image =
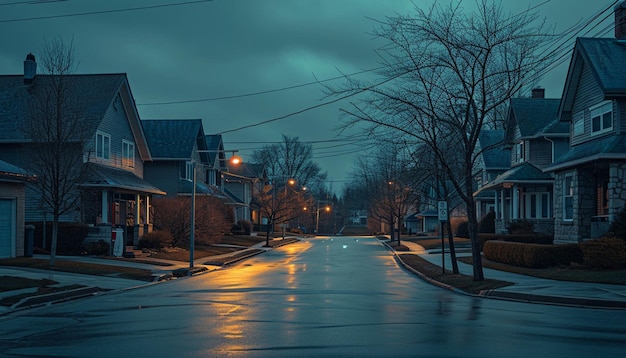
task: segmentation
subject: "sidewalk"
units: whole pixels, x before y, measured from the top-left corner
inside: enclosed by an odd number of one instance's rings
[[[484,278],[494,279],[515,283],[516,284],[482,293],[481,296],[493,298],[529,302],[587,307],[597,307],[626,309],[626,286],[606,284],[563,281],[550,280],[496,270],[483,268]],[[442,266],[441,250],[428,252],[419,244],[403,240],[404,245],[410,248],[410,253],[417,254],[435,265]],[[469,276],[473,276],[473,266],[459,261],[458,264],[460,273]],[[444,256],[446,269],[452,269],[452,264],[450,256],[447,252]],[[468,250],[457,250],[457,257],[468,256],[472,254]]]
[[[212,265],[207,263],[219,261],[225,266],[282,245],[294,242],[290,240],[277,239],[270,249],[265,246],[265,242],[261,242],[248,248],[235,252],[195,259],[193,268],[186,262],[143,257],[136,260],[124,260],[87,256],[55,256],[58,261],[67,260],[113,266],[121,266],[150,270],[154,278],[154,282],[149,282],[115,277],[78,274],[59,271],[35,269],[9,266],[0,266],[0,276],[14,276],[38,280],[47,279],[59,282],[49,287],[60,287],[78,284],[86,287],[64,294],[49,294],[44,297],[34,296],[10,307],[0,305],[0,316],[14,311],[63,301],[91,295],[106,294],[107,292],[133,289],[157,283],[165,280],[214,271],[222,268],[222,265]],[[0,299],[25,293],[32,293],[37,292],[37,288],[0,292]],[[49,260],[49,255],[34,255],[34,258]]]

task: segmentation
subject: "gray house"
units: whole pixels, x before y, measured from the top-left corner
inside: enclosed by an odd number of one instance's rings
[[[24,62],[25,75],[0,75],[0,159],[17,166],[25,167],[30,161],[27,149],[31,140],[22,129],[27,120],[33,116],[34,103],[49,91],[55,82],[63,81],[66,101],[63,111],[77,115],[84,126],[84,135],[80,138],[74,138],[68,148],[79,151],[83,158],[83,176],[75,191],[80,198],[75,210],[71,210],[61,217],[62,221],[87,223],[92,227],[90,239],[111,239],[111,228],[115,226],[124,228],[129,242],[134,242],[147,230],[151,230],[150,201],[152,195],[166,193],[143,179],[144,163],[151,161],[152,157],[144,136],[126,74],[65,75],[61,76],[37,75],[35,58],[30,54]],[[28,184],[26,189],[25,222],[40,222],[50,217],[49,210],[43,205],[32,184]]]
[[[553,212],[553,178],[551,173],[542,171],[568,149],[568,128],[555,120],[560,99],[545,99],[543,89],[534,89],[532,98],[511,98],[507,120],[507,127],[504,138],[504,147],[509,150],[510,169],[499,175],[490,183],[484,186],[482,190],[495,190],[496,233],[507,232],[511,222],[521,220],[532,223],[534,232],[552,235],[554,229]]]
[[[600,237],[606,232],[611,222],[626,203],[626,83],[626,30],[626,4],[622,2],[615,7],[615,38],[578,38],[575,45],[558,111],[559,120],[570,125],[570,150],[547,168],[555,174],[554,194],[555,198],[555,242],[578,242],[588,239]]]
[[[26,182],[33,180],[33,176],[29,174],[23,169],[3,161],[0,161],[0,258],[11,258],[20,256],[24,256],[25,214],[25,190]]]
[[[497,176],[503,173],[510,168],[510,156],[509,151],[504,145],[504,136],[505,132],[502,130],[481,130],[478,140],[478,145],[480,152],[476,165],[480,170],[475,174],[477,190],[474,195],[476,206],[476,215],[479,220],[489,213],[495,210],[495,190],[483,190],[484,187],[490,184],[495,180]]]

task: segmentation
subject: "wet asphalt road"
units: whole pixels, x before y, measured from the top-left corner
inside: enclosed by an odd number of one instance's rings
[[[391,253],[375,238],[334,237],[309,239],[272,250],[225,269],[202,275],[31,310],[0,318],[0,357],[220,357],[239,356],[286,357],[335,356],[500,357],[555,357],[622,356],[626,350],[626,311],[574,308],[511,302],[465,296],[430,285],[398,266]]]

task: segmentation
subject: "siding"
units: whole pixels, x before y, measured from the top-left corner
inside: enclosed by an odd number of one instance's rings
[[[144,172],[143,163],[137,149],[137,144],[134,138],[129,122],[129,120],[125,112],[118,95],[106,112],[98,128],[98,130],[111,136],[111,158],[108,160],[103,160],[95,157],[95,144],[96,132],[87,145],[86,153],[90,161],[105,165],[112,167],[128,170],[131,169],[122,167],[122,143],[124,139],[135,144],[135,158],[134,167],[131,171],[140,178],[143,178]]]
[[[528,146],[530,150],[529,162],[535,165],[540,168],[544,167],[552,162],[552,143],[544,139],[535,139],[531,140]]]
[[[572,110],[572,116],[581,111],[584,111],[585,122],[584,127],[584,134],[576,136],[573,136],[573,132],[571,132],[571,145],[574,146],[596,138],[598,137],[591,137],[591,128],[589,107],[590,107],[603,101],[604,97],[603,92],[596,82],[590,70],[588,65],[585,64],[582,69],[581,79],[578,84]],[[571,126],[571,131],[573,131],[573,126]]]
[[[0,182],[0,199],[6,199],[15,200],[16,207],[15,228],[15,252],[12,253],[17,257],[24,256],[24,245],[25,219],[24,215],[25,209],[25,191],[24,184],[7,182]]]

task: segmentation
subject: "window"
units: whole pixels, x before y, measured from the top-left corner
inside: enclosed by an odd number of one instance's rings
[[[613,126],[613,105],[612,101],[603,101],[600,105],[590,108],[591,120],[591,130],[592,134],[597,134],[605,132],[611,130]]]
[[[569,221],[573,221],[573,197],[574,199],[573,175],[566,175],[564,179],[563,196],[563,219]]]
[[[109,135],[101,132],[97,132],[96,137],[96,158],[106,159],[106,160],[110,159],[110,140],[111,140]]]
[[[193,180],[194,163],[191,161],[186,161],[181,167],[181,177],[184,179]]]
[[[584,134],[584,111],[581,111],[573,115],[573,120],[572,118],[573,124],[573,134],[574,136]]]
[[[524,141],[520,141],[522,142],[517,143],[516,148],[516,162],[524,162],[525,160],[525,148]]]
[[[124,140],[122,142],[122,166],[128,168],[134,168],[134,158],[135,148],[134,143]]]

